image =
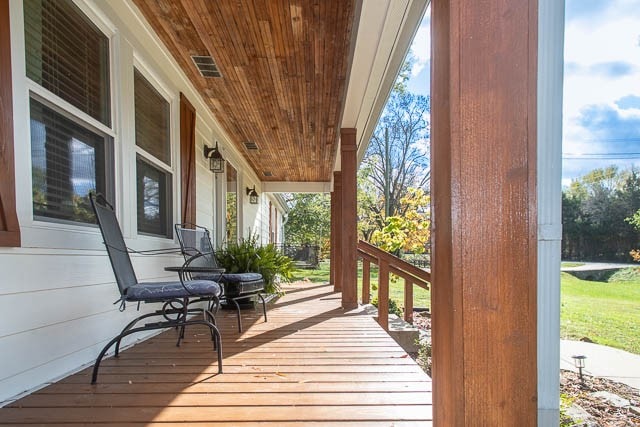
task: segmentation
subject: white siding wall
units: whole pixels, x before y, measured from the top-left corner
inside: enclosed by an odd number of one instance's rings
[[[0,324],[0,406],[15,396],[38,387],[91,363],[104,344],[138,313],[132,304],[121,314],[113,303],[119,296],[98,228],[33,221],[31,193],[31,169],[28,100],[29,89],[32,85],[25,76],[22,0],[10,0],[11,15],[16,177],[17,204],[23,244],[21,248],[0,249],[0,310],[3,320]],[[175,247],[177,243],[168,239],[138,236],[136,230],[135,156],[133,110],[133,64],[142,64],[171,100],[172,122],[174,223],[180,220],[179,152],[179,95],[182,91],[197,109],[196,157],[197,165],[197,222],[211,228],[216,222],[214,211],[215,189],[214,178],[201,154],[203,144],[212,145],[217,139],[228,156],[233,150],[199,96],[129,1],[105,2],[77,0],[78,5],[111,37],[111,78],[113,109],[116,183],[115,198],[117,211],[128,245],[137,249]],[[139,280],[144,281],[173,277],[163,271],[163,266],[179,264],[181,258],[177,256],[134,256],[133,261]],[[142,333],[133,339],[143,338]]]
[[[259,205],[251,205],[246,194],[246,187],[253,188],[253,182],[248,180],[245,176],[245,184],[241,192],[241,196],[243,204],[243,221],[246,227],[242,235],[246,237],[250,231],[259,235],[259,241],[263,244],[268,244],[270,241],[270,227],[269,229],[270,207],[269,205],[271,201],[271,217],[273,222],[272,229],[277,230],[277,239],[275,243],[279,244],[283,242],[283,213],[279,204],[271,194],[267,193],[261,193],[257,184],[255,189],[259,194]],[[275,217],[277,210],[277,220]]]

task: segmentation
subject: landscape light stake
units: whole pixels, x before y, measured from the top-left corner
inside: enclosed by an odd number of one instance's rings
[[[582,355],[575,355],[571,357],[574,359],[574,364],[575,366],[578,370],[581,383],[581,386],[584,387],[583,369],[585,366],[585,362],[586,356]]]

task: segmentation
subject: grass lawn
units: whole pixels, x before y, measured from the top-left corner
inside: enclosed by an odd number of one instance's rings
[[[579,267],[585,265],[584,263],[578,262],[562,262],[561,265],[562,268],[566,268]]]
[[[628,280],[628,272],[621,272],[618,279],[614,276],[607,282],[584,281],[576,278],[567,273],[562,273],[561,280],[561,334],[562,338],[578,339],[586,337],[597,343],[625,350],[640,355],[640,276],[636,275],[635,280]],[[621,281],[622,275],[627,280]]]
[[[320,262],[319,269],[311,270],[295,270],[292,281],[303,280],[307,279],[312,282],[329,282],[329,261]],[[390,298],[396,301],[399,306],[404,306],[404,279],[397,279],[390,282],[390,291],[389,289]],[[430,292],[424,289],[414,285],[414,307],[430,307]],[[372,299],[377,296],[378,274],[377,266],[371,265],[371,287],[372,285],[371,296]],[[360,261],[358,264],[358,300],[361,301],[362,287],[362,265]]]

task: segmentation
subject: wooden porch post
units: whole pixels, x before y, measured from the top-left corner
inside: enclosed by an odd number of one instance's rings
[[[342,189],[339,237],[341,248],[340,258],[341,268],[342,304],[343,309],[351,309],[358,306],[357,297],[357,181],[356,177],[357,161],[356,128],[342,128],[341,133],[341,178]]]
[[[8,0],[0,0],[0,247],[21,247],[20,229],[17,215],[16,204],[13,120],[12,87],[10,30],[9,5]]]
[[[519,2],[451,0],[432,3],[432,163],[433,253],[432,276],[434,421],[436,426],[495,425],[536,426],[536,291],[537,281],[536,152],[537,0]]]
[[[340,292],[342,289],[340,262],[341,258],[340,232],[341,194],[342,189],[341,180],[341,172],[336,170],[333,174],[334,180],[334,188],[331,194],[331,243],[330,266],[330,281],[334,288],[334,292]]]

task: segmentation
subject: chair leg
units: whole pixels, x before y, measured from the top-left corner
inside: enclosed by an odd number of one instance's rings
[[[179,334],[178,339],[176,345],[178,347],[180,346],[181,342],[184,338],[185,334],[185,326],[184,322],[186,322],[188,314],[188,302],[189,304],[188,298],[184,298],[183,301],[183,310],[182,314],[178,314],[178,316],[183,316],[182,319],[182,325],[179,329]]]
[[[216,320],[214,315],[210,310],[206,309],[204,310],[203,311],[203,316],[204,320],[211,323],[215,326],[217,327],[217,325]],[[215,334],[213,330],[211,330],[211,339],[213,343],[214,349],[215,350],[217,350],[218,346],[218,345]]]
[[[241,313],[241,310],[239,305],[235,298],[232,298],[231,301],[235,304],[237,311],[237,317],[238,329],[239,333],[242,333]]]
[[[266,305],[265,300],[262,294],[261,293],[257,293],[258,297],[260,298],[262,303],[263,309],[264,318],[265,322],[267,322],[267,318]]]
[[[215,337],[214,342],[214,348],[217,352],[218,364],[218,373],[222,374],[222,350],[221,335],[218,328],[210,322],[202,320],[181,321],[179,325],[166,323],[160,324],[146,325],[146,326],[135,328],[124,331],[107,343],[97,357],[93,367],[91,384],[96,384],[100,365],[102,360],[109,348],[127,336],[138,332],[151,330],[172,328],[176,326],[180,327],[199,324],[204,325],[209,327]]]
[[[143,319],[155,316],[158,316],[163,315],[157,311],[155,311],[155,312],[142,315],[136,318],[126,325],[121,331],[120,335],[124,336],[122,334],[130,329],[138,322]],[[119,356],[120,345],[121,343],[121,339],[116,342],[115,352],[114,356],[117,357]]]

